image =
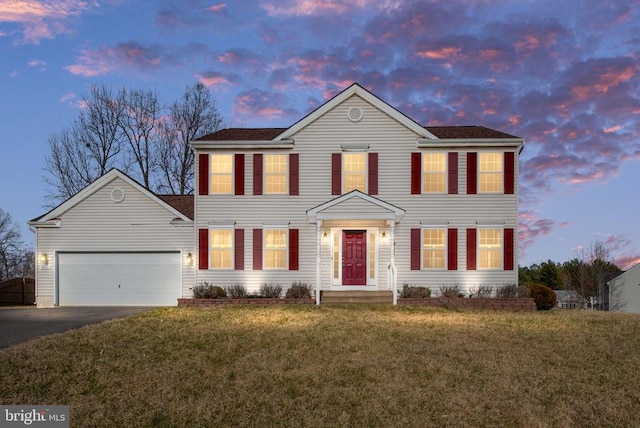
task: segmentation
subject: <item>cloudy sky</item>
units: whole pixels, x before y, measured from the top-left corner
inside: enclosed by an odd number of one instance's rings
[[[288,126],[353,82],[357,82],[423,125],[483,125],[525,138],[527,144],[521,160],[520,189],[520,265],[548,260],[567,261],[597,240],[605,243],[621,267],[640,262],[640,0],[323,0],[161,1],[137,0],[0,0],[0,206],[21,226],[26,243],[34,240],[25,223],[46,211],[43,179],[48,137],[71,124],[78,114],[79,102],[91,84],[154,90],[165,103],[172,101],[197,80],[209,86],[228,127]]]

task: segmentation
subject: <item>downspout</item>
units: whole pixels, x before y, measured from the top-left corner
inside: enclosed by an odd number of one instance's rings
[[[320,300],[321,278],[321,232],[322,220],[317,220],[316,225],[317,232],[316,241],[316,286],[316,305],[320,305]]]

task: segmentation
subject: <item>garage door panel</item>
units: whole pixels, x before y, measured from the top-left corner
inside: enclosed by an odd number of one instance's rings
[[[58,255],[58,285],[59,305],[64,306],[94,305],[135,306],[161,306],[176,305],[180,296],[181,264],[180,253],[62,253]]]

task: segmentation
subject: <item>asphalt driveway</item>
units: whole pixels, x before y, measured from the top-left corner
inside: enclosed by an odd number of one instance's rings
[[[107,320],[126,317],[145,311],[155,309],[152,307],[65,307],[61,308],[51,308],[37,309],[33,308],[7,309],[0,309],[0,349],[38,337],[74,329],[90,324],[99,323]]]

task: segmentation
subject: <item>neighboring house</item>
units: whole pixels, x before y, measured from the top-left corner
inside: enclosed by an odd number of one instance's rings
[[[560,309],[587,309],[587,300],[575,290],[554,290],[556,297],[556,307]]]
[[[209,282],[220,285],[242,283],[250,290],[257,290],[262,283],[276,282],[288,287],[294,280],[313,284],[319,302],[320,290],[392,290],[405,283],[432,286],[457,285],[464,289],[479,285],[517,284],[518,161],[524,139],[482,127],[423,127],[355,83],[289,128],[245,129],[224,129],[191,142],[196,154],[195,222],[198,251],[196,282]]]
[[[294,280],[312,284],[319,304],[320,290],[394,290],[406,283],[430,286],[457,285],[463,290],[484,285],[517,284],[518,161],[524,139],[479,126],[423,127],[355,83],[289,128],[225,129],[191,142],[196,156],[195,193],[190,212],[181,207],[186,197],[163,198],[152,193],[119,171],[112,171],[66,202],[29,224],[36,230],[37,282],[38,306],[85,304],[136,304],[175,305],[177,297],[190,297],[192,286],[205,282],[223,286],[241,283],[250,291],[257,291],[262,283],[280,283],[286,290]],[[136,283],[126,289],[127,279],[136,277]]]
[[[114,169],[105,174],[83,190],[46,214],[29,222],[36,233],[36,301],[38,307],[90,305],[152,305],[157,306],[176,305],[179,297],[190,294],[195,275],[193,238],[193,196],[157,196],[123,173]]]
[[[607,283],[609,306],[609,310],[633,313],[640,313],[640,263],[636,265]]]

